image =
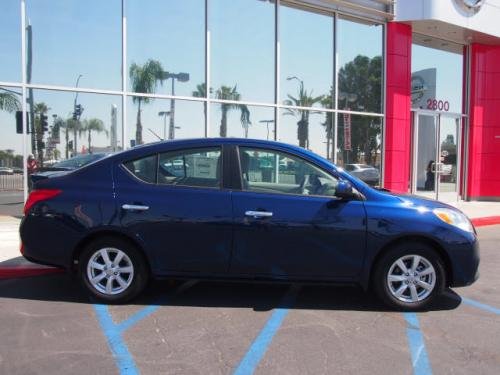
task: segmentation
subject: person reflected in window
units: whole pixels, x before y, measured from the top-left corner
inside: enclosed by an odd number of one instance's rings
[[[435,182],[435,181],[434,160],[430,160],[428,164],[426,171],[426,173],[425,190],[430,191],[434,190]]]

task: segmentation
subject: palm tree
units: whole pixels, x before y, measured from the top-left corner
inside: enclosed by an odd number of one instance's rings
[[[8,92],[0,92],[0,110],[2,110],[6,111],[10,113],[20,110],[21,105],[19,101],[16,96],[12,93]]]
[[[321,113],[318,111],[314,111],[302,109],[286,108],[284,115],[292,115],[301,119],[297,122],[298,128],[298,134],[299,146],[305,148],[309,148],[308,132],[309,134],[309,118],[310,114]],[[285,105],[300,107],[311,107],[323,99],[323,95],[315,97],[312,96],[312,89],[310,93],[305,89],[302,80],[299,87],[298,97],[294,97],[289,94],[286,96],[289,98],[284,101]]]
[[[92,131],[97,132],[95,133],[100,133],[104,132],[107,138],[109,133],[108,132],[105,128],[105,126],[102,120],[95,118],[91,118],[93,119],[85,120],[84,122],[81,131],[83,132],[87,132],[88,134],[88,152],[92,154],[91,142],[92,138],[91,137]]]
[[[221,114],[220,133],[220,137],[227,137],[227,115],[230,110],[235,109],[241,110],[240,121],[242,125],[245,130],[245,136],[248,137],[248,128],[251,124],[250,117],[250,112],[247,106],[242,104],[220,103]],[[240,101],[241,95],[237,91],[236,85],[233,87],[225,86],[221,86],[216,92],[216,98],[222,100]]]
[[[65,158],[68,159],[69,157],[69,134],[79,129],[80,125],[79,121],[76,120],[71,117],[66,120],[67,121],[62,121],[59,125],[60,128],[64,129],[65,133],[65,145],[66,143],[65,152]]]
[[[47,114],[50,109],[45,102],[35,103],[34,109],[34,113],[39,116],[35,120],[35,125],[32,129],[32,137],[34,136],[36,138],[37,144],[38,159],[41,166],[43,163],[43,148],[39,147],[40,144],[43,140],[44,133],[43,132],[41,122],[41,116]]]
[[[133,91],[139,93],[154,93],[158,82],[163,83],[165,73],[160,61],[150,59],[142,66],[135,63],[132,63],[129,70],[129,74]],[[141,110],[141,103],[148,104],[152,98],[135,96],[132,98],[133,102],[138,104],[136,131],[136,144],[143,144],[142,135]]]

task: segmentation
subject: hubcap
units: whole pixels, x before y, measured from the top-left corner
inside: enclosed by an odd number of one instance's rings
[[[129,257],[121,250],[114,248],[103,248],[95,252],[88,261],[87,268],[87,274],[90,284],[98,291],[104,294],[112,295],[121,293],[127,289],[132,282],[134,274],[134,267]]]
[[[412,303],[424,300],[432,293],[436,283],[436,273],[434,267],[426,258],[419,255],[406,255],[396,260],[391,266],[387,275],[387,283],[390,292],[394,297],[403,302]]]

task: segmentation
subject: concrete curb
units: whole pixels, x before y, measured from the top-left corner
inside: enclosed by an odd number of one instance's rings
[[[470,219],[475,227],[487,226],[492,225],[499,225],[500,223],[500,216],[493,216],[489,217],[482,217]]]
[[[6,266],[0,267],[0,280],[5,279],[21,278],[28,277],[39,276],[43,275],[64,273],[66,271],[64,269],[52,267],[45,266],[31,265],[13,265],[11,266]]]

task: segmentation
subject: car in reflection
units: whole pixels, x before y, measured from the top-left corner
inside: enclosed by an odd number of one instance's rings
[[[90,154],[85,154],[77,155],[71,158],[66,159],[55,163],[49,166],[44,166],[39,168],[38,171],[30,176],[33,182],[42,179],[44,179],[52,175],[56,172],[69,171],[77,169],[94,162],[105,157],[110,154],[106,153],[94,153]]]
[[[368,184],[372,186],[378,185],[380,180],[380,173],[378,169],[372,166],[365,164],[344,164],[344,168],[347,172]]]
[[[10,175],[14,174],[14,172],[12,168],[8,167],[0,167],[0,175]]]
[[[71,171],[62,171],[37,181],[26,203],[20,228],[22,254],[30,261],[62,267],[76,274],[88,292],[94,297],[107,303],[124,303],[141,293],[150,278],[184,278],[315,283],[340,283],[357,284],[368,291],[374,290],[383,301],[394,308],[402,310],[416,310],[428,308],[446,288],[470,285],[477,279],[479,259],[477,236],[470,220],[457,209],[437,201],[376,190],[327,160],[303,148],[271,141],[231,138],[206,138],[168,141],[135,147]],[[174,175],[168,168],[178,166]]]

